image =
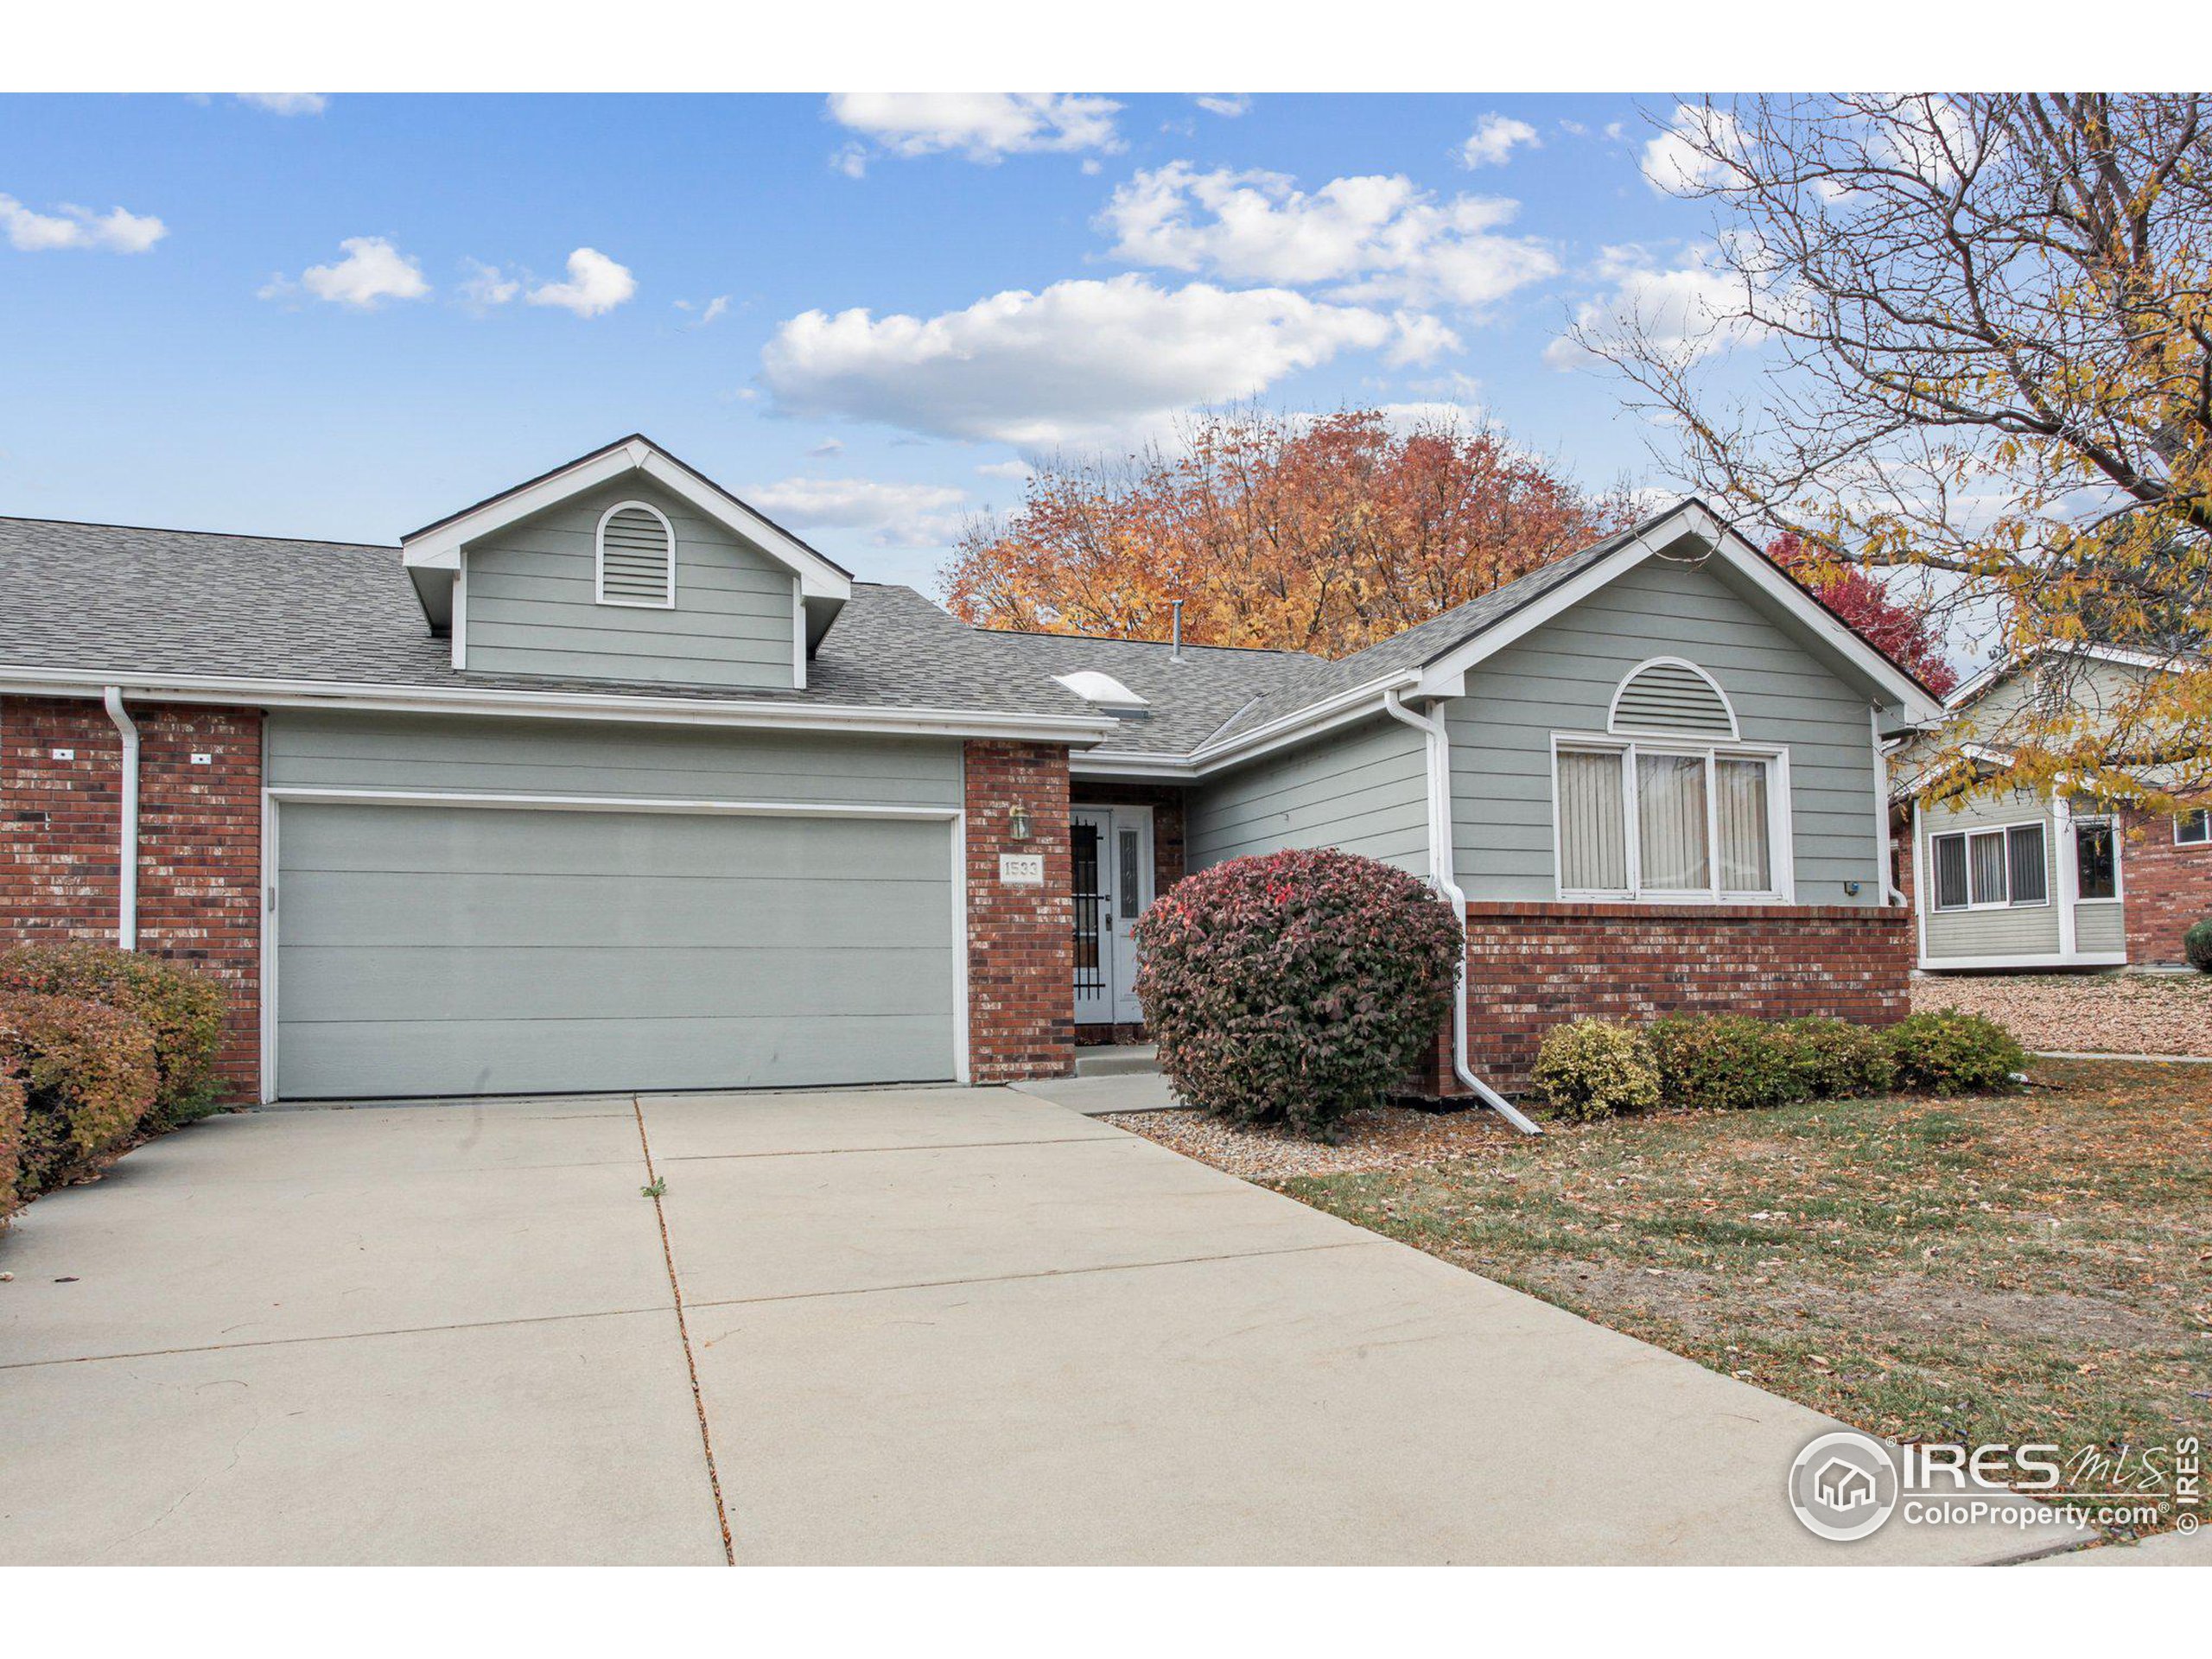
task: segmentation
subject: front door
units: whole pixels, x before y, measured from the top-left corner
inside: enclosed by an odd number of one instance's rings
[[[1137,963],[1133,928],[1153,897],[1153,824],[1150,807],[1077,807],[1071,814],[1075,918],[1075,1019],[1078,1024],[1137,1023],[1143,1016],[1133,987]]]

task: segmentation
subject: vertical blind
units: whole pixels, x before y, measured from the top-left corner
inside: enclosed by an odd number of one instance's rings
[[[1765,761],[1717,758],[1714,766],[1721,887],[1731,892],[1767,892],[1773,888],[1769,830],[1768,768]]]
[[[1720,893],[1768,895],[1777,891],[1771,836],[1771,761],[1759,758],[1649,752],[1635,750],[1635,809],[1631,825],[1626,785],[1627,750],[1559,749],[1556,769],[1560,889],[1566,893],[1630,893],[1630,836],[1633,833],[1638,892],[1699,893],[1713,892],[1716,866]]]
[[[1569,890],[1605,892],[1625,890],[1627,879],[1622,756],[1619,753],[1560,752],[1557,759],[1562,887]]]
[[[1705,757],[1639,753],[1637,759],[1641,885],[1647,889],[1670,891],[1709,889]]]

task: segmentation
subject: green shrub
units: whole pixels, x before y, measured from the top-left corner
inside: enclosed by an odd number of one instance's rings
[[[2183,939],[2184,954],[2190,964],[2201,971],[2212,972],[2212,917],[2194,923],[2186,931]]]
[[[25,1093],[21,1079],[7,1071],[0,1071],[0,1229],[5,1229],[8,1218],[18,1204],[17,1191],[25,1118]]]
[[[1239,1121],[1285,1123],[1301,1133],[1326,1137],[1346,1112],[1376,1104],[1434,1038],[1450,1005],[1464,933],[1450,906],[1413,875],[1370,859],[1332,849],[1296,849],[1226,862],[1185,878],[1139,918],[1137,992],[1156,1041],[1162,1071],[1190,1105]]]
[[[1883,1033],[1837,1018],[1802,1018],[1783,1022],[1774,1030],[1783,1064],[1794,1073],[1801,1093],[1807,1097],[1834,1099],[1856,1097],[1883,1093],[1895,1085],[1895,1065]]]
[[[1899,1084],[1944,1092],[1986,1092],[2008,1088],[2013,1074],[2024,1069],[2025,1056],[2019,1044],[2004,1027],[1983,1016],[1949,1007],[1913,1014],[1890,1029],[1886,1035]]]
[[[0,1069],[22,1077],[26,1096],[16,1189],[19,1197],[30,1198],[71,1174],[95,1167],[121,1148],[154,1105],[158,1084],[152,1034],[143,1020],[99,1003],[75,998],[0,993]]]
[[[164,1127],[190,1122],[212,1111],[216,1093],[212,1068],[219,1042],[226,998],[220,988],[208,978],[158,957],[86,942],[23,946],[0,954],[0,993],[18,992],[76,998],[101,1003],[139,1018],[152,1033],[159,1083],[157,1099],[160,1122]]]
[[[1544,1035],[1531,1076],[1536,1090],[1560,1116],[1573,1121],[1592,1121],[1656,1108],[1660,1099],[1659,1075],[1649,1043],[1637,1030],[1584,1018],[1553,1028]]]
[[[1670,1015],[1654,1022],[1645,1033],[1657,1065],[1662,1103],[1671,1109],[1739,1109],[1774,1106],[1805,1097],[1808,1091],[1792,1064],[1777,1024],[1746,1017]]]

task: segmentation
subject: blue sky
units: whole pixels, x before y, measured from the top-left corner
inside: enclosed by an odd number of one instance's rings
[[[1024,455],[1127,446],[1192,404],[1252,396],[1282,410],[1449,403],[1483,411],[1593,485],[1653,478],[1638,430],[1604,377],[1572,368],[1556,341],[1578,308],[1660,309],[1697,289],[1706,211],[1654,189],[1642,170],[1668,100],[1542,96],[965,99],[346,97],[268,101],[168,96],[0,99],[0,512],[380,542],[633,429],[652,435],[868,576],[927,585],[963,513],[1016,503]]]

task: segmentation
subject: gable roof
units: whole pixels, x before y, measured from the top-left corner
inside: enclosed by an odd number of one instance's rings
[[[2040,656],[2049,654],[2076,656],[2093,661],[2173,672],[2183,671],[2183,664],[2195,659],[2185,653],[2162,654],[2146,651],[2084,642],[2053,641],[1998,658],[1951,690],[1942,701],[1945,711],[1954,711],[1980,699]]]

